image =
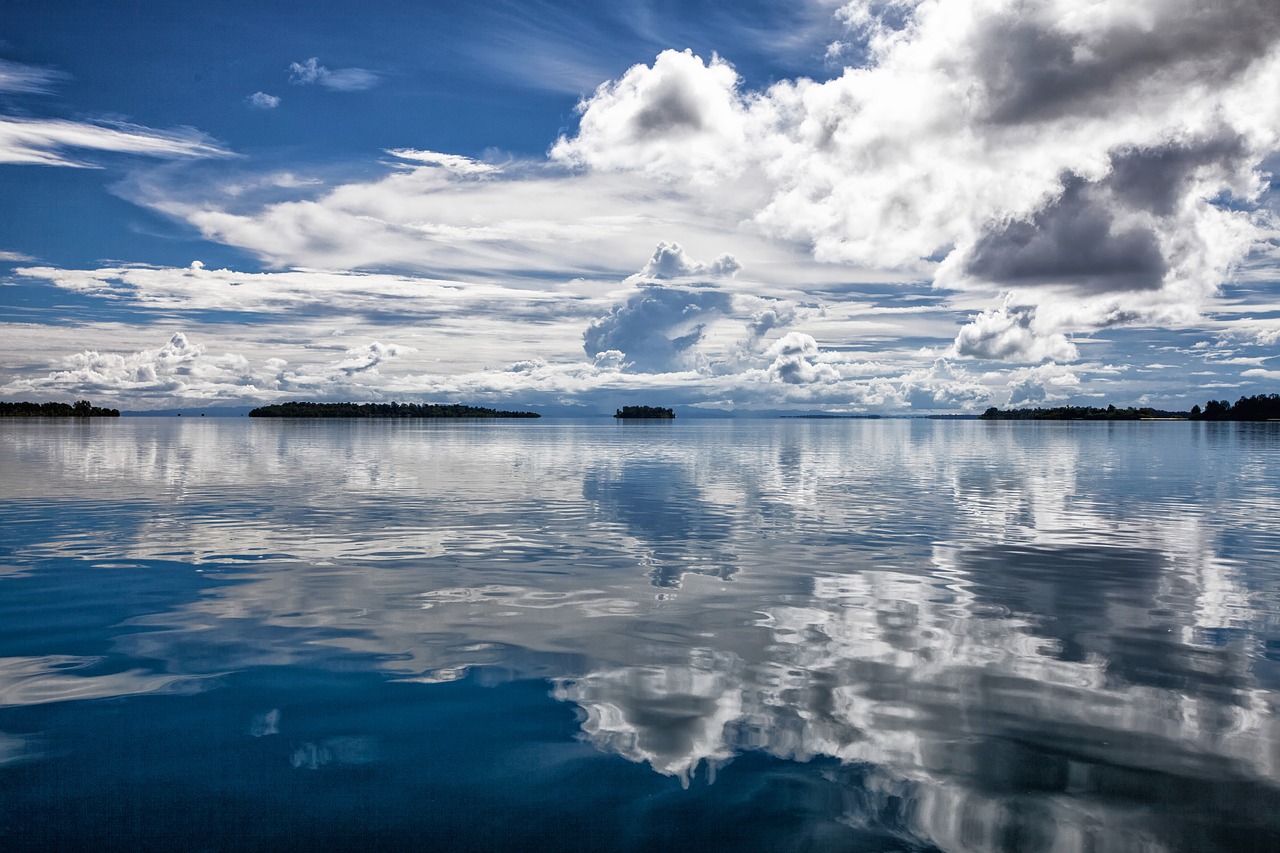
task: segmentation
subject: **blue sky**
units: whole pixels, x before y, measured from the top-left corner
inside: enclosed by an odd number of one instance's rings
[[[470,8],[436,2],[316,3],[298,10],[257,3],[0,2],[0,383],[0,399],[88,399],[129,409],[238,406],[290,399],[440,400],[602,410],[639,402],[739,411],[965,412],[993,405],[1134,403],[1173,408],[1280,388],[1276,194],[1280,13],[1269,0],[1232,0],[1205,8],[1188,0],[949,0],[765,2],[505,2]]]

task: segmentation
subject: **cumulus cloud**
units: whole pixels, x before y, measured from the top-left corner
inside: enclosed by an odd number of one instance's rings
[[[61,368],[40,379],[18,381],[5,386],[3,392],[11,394],[24,390],[43,391],[62,390],[81,394],[133,392],[168,393],[181,396],[191,387],[209,381],[237,383],[245,377],[243,360],[233,356],[206,360],[203,346],[192,343],[184,333],[176,333],[161,348],[127,354],[107,353],[88,350],[65,357]]]
[[[795,385],[805,385],[840,380],[840,372],[830,364],[821,362],[817,341],[809,335],[798,332],[790,332],[769,347],[765,355],[773,361],[764,369],[750,374],[772,381]]]
[[[332,70],[320,64],[317,56],[304,61],[291,63],[288,69],[290,82],[299,85],[317,84],[332,90],[349,92],[367,90],[377,85],[379,78],[376,73],[362,68],[347,68]]]
[[[736,167],[745,153],[746,113],[738,90],[739,78],[729,63],[714,55],[709,63],[689,51],[664,50],[651,66],[635,65],[621,79],[601,85],[591,97],[578,104],[581,117],[577,136],[562,136],[549,151],[552,159],[572,166],[602,169],[639,169],[665,175],[684,174],[701,180]]]
[[[278,96],[271,95],[261,91],[249,95],[246,100],[251,107],[267,110],[274,109],[280,104],[281,100]]]
[[[688,256],[679,243],[663,241],[658,244],[650,259],[638,274],[638,278],[665,280],[681,278],[704,277],[730,277],[741,271],[741,264],[731,255],[727,253],[722,254],[709,264],[697,261]]]
[[[748,329],[752,338],[758,339],[763,337],[775,328],[785,327],[796,321],[798,314],[795,303],[784,300],[772,300],[767,304],[753,312],[748,323]]]
[[[1196,313],[1260,234],[1249,212],[1264,186],[1258,167],[1276,147],[1279,109],[1267,86],[1280,72],[1280,20],[1267,0],[1239,0],[1207,7],[1192,0],[1104,0],[1085,11],[1065,1],[848,3],[842,15],[865,38],[868,64],[826,82],[784,81],[762,92],[744,92],[725,61],[666,51],[650,66],[637,66],[584,101],[579,132],[553,146],[552,158],[596,169],[638,170],[696,184],[746,172],[765,177],[769,193],[753,221],[778,236],[808,240],[819,259],[874,266],[903,266],[927,273],[937,259],[936,282],[943,287],[1001,292],[1017,286],[1023,299],[1036,304],[1091,297],[1099,302],[1074,315],[1076,324],[1158,321]]]
[[[611,350],[625,354],[626,361],[637,370],[648,372],[665,372],[696,366],[695,346],[702,340],[706,327],[711,321],[732,311],[732,296],[716,290],[674,288],[662,286],[648,286],[640,289],[606,315],[593,321],[584,333],[584,351],[590,359]]]
[[[1039,405],[1061,401],[1076,393],[1080,385],[1080,378],[1068,367],[1051,363],[1031,368],[1025,368],[1012,371],[1007,378],[1009,394],[1008,406]]]
[[[376,371],[377,366],[390,359],[409,353],[416,352],[414,348],[392,344],[386,345],[375,341],[364,346],[348,349],[346,353],[347,357],[334,365],[336,369],[343,371],[348,375],[372,371]]]
[[[28,119],[0,115],[0,163],[57,166],[89,167],[93,164],[70,157],[67,149],[77,149],[141,155],[162,158],[189,158],[227,156],[228,152],[204,135],[193,131],[161,131],[135,125],[121,124],[110,125],[51,119]]]
[[[357,380],[361,377],[378,378],[378,366],[395,357],[414,352],[414,348],[376,342],[349,349],[336,361],[303,363],[292,366],[284,359],[270,357],[257,364],[237,353],[211,354],[206,346],[192,340],[184,332],[175,332],[162,347],[126,353],[86,350],[64,357],[58,367],[42,377],[16,379],[0,387],[0,395],[11,398],[27,395],[61,395],[121,399],[146,406],[175,401],[258,402],[300,395],[316,397],[378,398],[378,386]]]
[[[959,331],[952,347],[953,353],[958,356],[1002,361],[1026,362],[1055,361],[1074,361],[1078,356],[1078,350],[1063,334],[1054,332],[1047,333],[1037,328],[1035,309],[1011,306],[1007,303],[998,309],[983,311]]]

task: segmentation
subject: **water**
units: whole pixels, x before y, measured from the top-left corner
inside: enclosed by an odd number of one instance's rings
[[[1280,424],[913,422],[909,421],[573,422],[403,422],[132,419],[0,422],[0,850],[1005,850],[1280,850]]]

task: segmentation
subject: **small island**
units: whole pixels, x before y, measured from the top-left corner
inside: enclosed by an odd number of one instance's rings
[[[461,419],[498,418],[539,418],[540,414],[533,412],[502,411],[491,408],[457,404],[373,403],[360,404],[351,402],[323,403],[293,401],[256,408],[247,413],[249,417],[266,418],[378,418]]]
[[[618,409],[613,416],[616,419],[674,419],[675,415],[673,410],[669,408],[646,406],[624,406]]]
[[[39,403],[29,402],[0,402],[0,417],[36,417],[40,418],[61,417],[120,417],[119,409],[96,407],[87,400],[81,400],[73,404],[54,402]]]

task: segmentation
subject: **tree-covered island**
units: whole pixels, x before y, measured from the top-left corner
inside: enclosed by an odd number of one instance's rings
[[[624,406],[616,410],[613,416],[616,419],[674,419],[675,415],[673,410],[669,408],[646,406]]]
[[[37,403],[31,402],[0,402],[0,417],[120,417],[119,409],[96,407],[87,400],[80,400],[73,404],[54,402]]]
[[[1074,406],[1001,410],[996,407],[988,408],[980,417],[985,420],[1103,420],[1107,421],[1130,420],[1179,419],[1217,421],[1261,421],[1280,420],[1280,393],[1242,397],[1234,403],[1210,400],[1203,409],[1197,404],[1188,412],[1163,411],[1147,407],[1135,408],[1120,408],[1110,405],[1105,408]]]
[[[457,404],[377,403],[358,404],[350,402],[324,403],[293,401],[256,408],[248,413],[249,417],[270,418],[405,418],[441,419],[476,418],[539,418],[540,414],[533,412],[504,411],[491,408]]]
[[[1081,406],[1069,406],[1046,408],[1030,408],[1002,410],[996,407],[989,407],[980,417],[985,420],[1103,420],[1107,421],[1182,418],[1187,418],[1187,412],[1167,412],[1149,408],[1118,408],[1110,404],[1105,408]]]

